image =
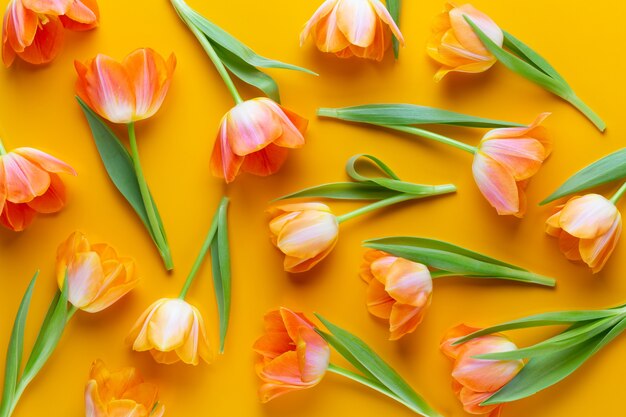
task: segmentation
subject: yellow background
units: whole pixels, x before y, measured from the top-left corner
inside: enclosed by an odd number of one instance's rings
[[[567,262],[542,227],[552,208],[536,205],[577,169],[622,146],[626,134],[624,72],[626,57],[621,50],[626,38],[622,22],[626,7],[612,0],[585,2],[530,0],[519,2],[476,0],[474,5],[491,15],[500,25],[546,56],[578,92],[609,124],[604,136],[570,106],[498,65],[485,74],[473,76],[453,75],[437,85],[431,80],[437,66],[426,57],[425,46],[433,17],[443,8],[443,1],[405,1],[402,8],[402,27],[407,44],[396,63],[389,54],[383,63],[338,59],[318,52],[311,43],[298,47],[298,32],[322,0],[272,0],[190,1],[190,5],[263,55],[308,67],[320,73],[320,78],[294,72],[271,70],[280,86],[284,105],[311,120],[306,147],[293,153],[280,173],[268,179],[243,175],[228,187],[209,174],[209,160],[218,122],[233,103],[211,63],[166,0],[101,0],[101,28],[85,34],[68,33],[64,49],[52,65],[35,69],[22,63],[0,71],[0,132],[7,148],[32,145],[71,163],[80,174],[75,178],[64,177],[69,195],[66,209],[56,216],[40,216],[28,231],[18,234],[0,229],[0,356],[4,352],[19,301],[34,270],[41,268],[26,331],[29,348],[55,289],[53,273],[57,245],[76,229],[84,230],[93,242],[104,241],[136,259],[143,279],[137,289],[109,310],[95,315],[79,312],[70,324],[56,352],[23,397],[14,417],[84,415],[83,389],[91,361],[100,357],[112,368],[133,365],[158,386],[168,416],[218,416],[281,417],[413,415],[394,402],[331,374],[315,389],[287,395],[264,406],[258,403],[251,345],[262,332],[262,314],[281,305],[308,313],[318,312],[364,339],[443,415],[452,417],[465,415],[450,389],[450,363],[437,349],[444,330],[462,321],[480,327],[542,311],[604,307],[625,302],[626,292],[624,247],[622,243],[601,275],[592,276],[587,269]],[[135,48],[150,46],[164,55],[174,51],[179,61],[168,97],[158,115],[138,125],[139,146],[146,175],[164,220],[177,268],[171,276],[165,273],[158,254],[142,224],[108,179],[83,116],[74,98],[74,59],[85,60],[101,52],[120,59]],[[424,104],[497,119],[530,122],[540,112],[554,112],[547,122],[556,146],[554,154],[528,188],[530,208],[524,220],[497,216],[479,193],[471,176],[471,158],[461,151],[391,132],[315,118],[316,107],[335,107],[377,102],[398,102]],[[331,256],[309,273],[291,276],[282,271],[282,256],[269,244],[265,210],[268,200],[303,187],[345,179],[344,163],[352,154],[366,152],[380,157],[405,180],[424,183],[456,183],[458,195],[407,203],[342,225],[340,241]],[[433,303],[420,329],[397,343],[388,342],[386,326],[371,317],[365,309],[365,286],[358,277],[364,239],[393,235],[417,235],[447,240],[558,278],[557,289],[455,278],[435,282]],[[123,340],[138,315],[158,297],[176,296],[203,240],[220,197],[224,192],[232,199],[230,228],[233,263],[233,312],[226,353],[209,366],[157,366],[148,354],[133,353]],[[504,417],[532,417],[618,415],[623,408],[624,340],[622,336],[562,383],[504,408]],[[188,298],[201,309],[216,343],[217,325],[209,265],[205,265]],[[519,345],[530,343],[558,330],[548,329],[511,334]],[[476,145],[482,130],[440,129],[444,132]],[[330,202],[338,214],[358,207],[357,203]],[[247,98],[257,94],[253,89],[240,89]]]

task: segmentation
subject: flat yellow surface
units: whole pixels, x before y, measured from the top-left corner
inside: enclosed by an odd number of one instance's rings
[[[106,241],[137,260],[143,280],[135,291],[109,310],[96,315],[79,312],[68,328],[56,352],[24,396],[14,417],[77,416],[84,414],[83,389],[91,362],[100,357],[113,369],[134,364],[148,380],[158,383],[168,416],[316,417],[321,416],[411,416],[411,412],[380,395],[330,374],[314,389],[285,396],[266,405],[258,403],[251,345],[261,333],[263,313],[282,305],[311,314],[316,311],[363,338],[446,417],[465,416],[450,388],[450,363],[437,349],[444,331],[461,321],[482,327],[537,312],[610,306],[626,300],[624,244],[620,245],[605,270],[596,276],[562,258],[555,241],[544,234],[543,223],[552,210],[536,204],[579,168],[623,146],[626,135],[624,72],[626,57],[621,51],[626,39],[622,24],[626,6],[611,0],[573,2],[536,0],[517,2],[477,0],[472,3],[551,61],[584,100],[604,118],[609,128],[604,136],[570,106],[498,65],[485,74],[474,76],[453,75],[438,85],[431,80],[437,66],[424,54],[431,21],[444,5],[442,1],[405,1],[402,10],[402,26],[407,45],[396,63],[389,54],[383,63],[340,59],[319,53],[311,43],[299,48],[298,32],[322,0],[224,1],[190,0],[190,5],[264,55],[308,67],[320,73],[318,78],[296,72],[272,71],[280,86],[284,105],[311,119],[306,148],[293,152],[280,174],[267,179],[243,175],[228,187],[209,173],[209,157],[220,118],[233,103],[208,58],[165,0],[101,0],[102,26],[91,33],[68,35],[64,50],[52,65],[38,69],[21,64],[0,71],[0,133],[7,147],[29,146],[40,148],[72,164],[80,175],[76,178],[64,177],[69,193],[67,208],[58,215],[39,217],[29,230],[19,235],[0,229],[0,353],[3,357],[18,304],[32,274],[41,268],[26,332],[29,348],[55,289],[53,273],[57,245],[76,229],[86,232],[92,241]],[[150,46],[164,55],[175,52],[179,62],[168,97],[158,115],[138,125],[139,146],[146,175],[161,212],[174,255],[175,273],[166,275],[153,243],[137,217],[107,177],[80,109],[74,99],[74,59],[85,60],[101,52],[120,59],[135,48]],[[471,159],[461,151],[395,133],[315,118],[316,107],[335,107],[379,102],[424,104],[487,117],[528,123],[540,112],[553,112],[547,123],[555,142],[554,154],[528,187],[530,210],[523,220],[497,216],[479,193],[471,176]],[[407,203],[342,225],[340,241],[331,256],[309,273],[292,277],[282,271],[282,255],[269,243],[265,207],[271,199],[307,186],[345,180],[344,162],[355,153],[372,153],[388,163],[405,180],[433,184],[454,182],[459,190],[457,195]],[[358,277],[364,239],[393,235],[415,235],[447,240],[557,278],[557,289],[455,278],[435,282],[433,304],[420,328],[399,342],[388,342],[386,326],[371,317],[365,309],[365,286]],[[149,355],[132,352],[123,339],[139,314],[157,298],[177,295],[200,247],[222,193],[231,197],[230,224],[233,259],[233,312],[226,353],[210,366],[157,366]],[[504,417],[533,417],[618,415],[623,408],[624,338],[617,339],[567,380],[535,396],[505,407]],[[202,310],[216,346],[217,318],[209,265],[205,266],[188,298]],[[512,334],[518,345],[527,344],[558,330],[548,329]],[[440,130],[474,145],[484,132],[467,129]],[[358,207],[357,203],[330,202],[338,214]],[[245,97],[253,97],[258,92],[242,87]]]

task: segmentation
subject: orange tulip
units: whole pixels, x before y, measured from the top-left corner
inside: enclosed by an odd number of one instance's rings
[[[0,143],[0,223],[11,230],[21,231],[28,227],[34,219],[37,213],[54,213],[60,211],[65,203],[65,186],[57,174],[62,173],[76,175],[74,169],[67,164],[41,151],[31,148],[18,148],[6,154]]]
[[[265,334],[255,342],[253,349],[260,355],[257,365],[257,374],[263,382],[259,394],[262,402],[267,402],[285,393],[310,388],[318,384],[322,379],[328,369],[330,357],[330,349],[327,343],[315,330],[314,326],[303,314],[294,312],[286,308],[281,308],[265,314]]]
[[[261,176],[268,176],[278,171],[287,158],[288,148],[301,148],[305,142],[303,135],[309,121],[286,109],[267,98],[256,98],[238,104],[223,117],[213,151],[211,159],[211,168],[213,175],[225,178],[226,182],[232,182],[240,171],[246,172]]]
[[[568,260],[581,261],[588,265],[594,273],[600,272],[613,252],[619,240],[622,229],[622,222],[621,215],[614,204],[603,196],[596,194],[590,194],[580,197],[574,197],[565,204],[557,208],[557,212],[546,221],[546,233],[558,238],[560,249]]]
[[[369,284],[367,298],[367,306],[370,313],[375,316],[389,321],[390,340],[397,340],[406,334],[413,332],[421,322],[432,299],[432,280],[430,272],[426,266],[376,250],[368,250],[364,257],[365,261],[361,269],[361,278]]]
[[[504,39],[503,32],[492,19],[469,4],[457,7],[453,3],[447,2],[445,11],[437,17],[433,25],[432,34],[428,42],[427,49],[429,55],[442,65],[435,76],[435,80],[439,81],[450,72],[479,73],[488,70],[497,60],[484,46],[464,17],[468,17],[497,45],[502,46]]]
[[[271,241],[279,250],[285,254],[284,267],[285,271],[295,273],[308,271],[328,255],[334,247],[338,238],[339,225],[337,219],[332,213],[329,207],[322,203],[281,204],[267,210],[272,217],[269,225],[271,234]]]
[[[530,178],[535,175],[551,152],[552,146],[545,127],[540,125],[550,113],[543,113],[528,127],[494,129],[488,132],[482,140],[475,155],[473,166],[473,172],[475,180],[482,194],[500,215],[512,215],[522,218],[526,210],[526,197],[524,191]]]
[[[165,364],[172,364],[181,360],[188,364],[197,365],[200,358],[209,364],[212,360],[204,322],[198,309],[181,299],[160,299],[151,305],[140,317],[135,324],[127,339],[132,345],[133,350],[140,352],[149,351],[157,362]]]
[[[101,54],[83,64],[75,60],[75,67],[78,74],[78,80],[76,85],[77,93],[86,104],[102,117],[114,123],[130,123],[148,118],[155,114],[162,104],[169,88],[176,64],[176,59],[173,53],[167,61],[152,49],[145,48],[136,50],[130,54],[120,63],[109,57]]]
[[[496,417],[500,415],[502,404],[482,406],[480,404],[509,382],[517,375],[524,365],[523,360],[486,360],[473,358],[473,356],[491,353],[512,351],[517,349],[516,345],[503,335],[497,334],[478,337],[460,345],[452,346],[456,340],[481,329],[460,325],[448,331],[441,344],[441,349],[445,355],[454,360],[452,375],[453,379],[453,390],[463,404],[465,411],[471,414],[485,414],[489,413],[490,417]]]
[[[54,59],[60,50],[63,42],[63,27],[73,30],[88,30],[98,26],[99,14],[96,0],[12,0],[9,4],[4,15],[2,39],[2,56],[5,66],[11,66],[17,56],[25,61],[36,65],[48,63]]]
[[[381,61],[391,42],[392,32],[403,46],[404,42],[402,34],[384,4],[378,0],[326,0],[307,23],[300,36],[301,46],[312,33],[318,49],[323,52],[333,53],[342,58],[348,58],[353,56]]]
[[[139,372],[131,366],[118,371],[111,372],[100,359],[92,364],[89,379],[85,389],[86,417],[163,417],[165,410],[164,405],[158,403],[157,397],[158,391],[156,385],[145,383]]]
[[[116,251],[109,245],[100,243],[92,245],[81,232],[74,232],[68,239],[59,246],[57,253],[56,271],[59,288],[63,288],[66,276],[68,280],[68,299],[74,307],[90,313],[95,313],[107,308],[116,302],[134,288],[139,283],[133,259],[118,256]]]

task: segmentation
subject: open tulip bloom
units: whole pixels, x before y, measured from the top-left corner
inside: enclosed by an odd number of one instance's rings
[[[305,141],[303,136],[307,126],[307,120],[281,106],[278,86],[272,78],[257,68],[282,68],[315,74],[309,70],[260,56],[235,38],[188,6],[183,0],[170,0],[173,6],[181,19],[197,39],[211,60],[233,98],[235,105],[222,119],[211,158],[211,170],[214,175],[225,179],[227,183],[232,182],[240,172],[247,172],[254,175],[265,176],[271,175],[279,170],[287,158],[288,150],[302,147]],[[238,92],[231,75],[263,91],[269,98],[264,97],[244,100]]]
[[[227,230],[227,220],[226,213],[228,200],[223,198],[216,213],[204,243],[180,293],[177,298],[164,298],[158,300],[145,310],[135,323],[126,340],[136,352],[149,351],[157,363],[172,364],[181,361],[187,364],[197,365],[201,359],[208,363],[213,360],[204,321],[198,309],[185,300],[188,292],[202,265],[208,251],[211,250],[214,284],[220,319],[220,352],[223,353],[225,340],[229,321],[231,284],[230,279],[230,260]]]
[[[445,144],[472,154],[474,158],[472,168],[475,181],[482,194],[500,215],[512,215],[522,218],[526,211],[526,199],[525,190],[529,181],[539,170],[552,151],[552,143],[548,136],[546,127],[540,125],[550,113],[541,113],[531,125],[526,125],[482,118],[429,107],[405,104],[374,104],[337,109],[323,107],[317,111],[320,116],[375,125],[399,131]],[[472,146],[434,132],[413,126],[422,124],[447,125],[470,127],[489,127],[494,128],[485,134],[478,146]]]
[[[486,71],[498,61],[511,70],[567,101],[584,114],[600,131],[604,131],[606,126],[602,119],[578,97],[566,81],[545,59],[519,40],[499,27],[492,19],[469,4],[457,6],[450,2],[447,2],[445,11],[435,20],[427,48],[428,55],[442,65],[434,78],[438,81],[450,72],[480,73]]]
[[[46,214],[59,212],[64,207],[66,198],[65,187],[59,174],[77,175],[74,169],[64,162],[48,154],[33,148],[22,147],[7,152],[0,139],[0,225],[17,232],[25,230],[32,222],[38,214]]]
[[[326,0],[317,10],[307,23],[300,36],[300,44],[303,45],[309,36],[312,36],[318,49],[323,52],[332,53],[341,58],[358,57],[381,61],[393,39],[393,49],[397,59],[399,51],[399,45],[404,45],[404,39],[397,24],[399,19],[400,5],[400,0],[387,0],[386,5],[379,0]]]
[[[47,64],[54,59],[62,47],[64,35],[64,29],[75,31],[85,31],[97,27],[99,22],[99,10],[96,0],[11,0],[8,5],[4,17],[2,31],[2,59],[6,67],[12,66],[16,56],[33,65]]]
[[[104,310],[116,302],[134,288],[138,282],[134,261],[130,258],[120,257],[114,249],[105,243],[91,244],[83,234],[75,232],[58,248],[56,268],[59,290],[53,299],[42,324],[27,361],[23,368],[21,363],[24,347],[24,330],[31,298],[39,271],[35,274],[28,287],[18,310],[9,343],[5,367],[4,388],[0,405],[0,417],[11,417],[24,391],[46,363],[58,344],[68,323],[77,310],[94,313]]]
[[[261,401],[265,403],[287,393],[312,388],[322,381],[327,372],[335,373],[371,388],[393,399],[418,414],[427,417],[440,417],[441,415],[427,404],[400,376],[360,339],[326,320],[322,316],[316,315],[328,330],[328,333],[317,327],[301,313],[297,313],[287,308],[282,307],[265,315],[265,334],[256,341],[252,349],[259,355],[255,370],[262,382],[259,394]],[[330,362],[331,346],[358,371],[345,369]]]
[[[76,60],[75,65],[78,76],[76,87],[79,102],[91,128],[93,136],[108,174],[118,189],[139,215],[150,234],[160,253],[167,271],[173,269],[173,260],[162,221],[145,179],[140,160],[135,131],[135,122],[149,118],[159,110],[168,91],[176,64],[176,59],[173,54],[166,60],[153,50],[147,48],[135,50],[120,63],[109,57],[101,54],[83,64]],[[103,121],[101,117],[115,123],[127,125],[130,148],[130,154],[115,134]]]
[[[554,213],[546,222],[546,234],[559,239],[559,248],[568,260],[585,263],[594,273],[601,272],[617,245],[622,231],[622,219],[621,214],[616,206],[626,191],[625,181],[610,199],[598,194],[576,195],[563,204],[556,207]],[[563,197],[573,195],[607,183],[626,179],[626,148],[622,148],[582,169],[567,180],[562,186],[540,204],[546,204]]]
[[[432,300],[433,280],[454,276],[461,276],[473,279],[492,279],[516,281],[522,283],[549,286],[555,286],[555,280],[446,242],[431,239],[412,237],[390,237],[380,239],[368,240],[363,245],[371,249],[365,253],[360,276],[368,284],[367,297],[367,308],[371,315],[389,321],[390,340],[397,340],[414,331],[422,321]]]
[[[375,210],[405,201],[456,192],[456,188],[453,184],[437,185],[422,185],[403,181],[386,165],[375,156],[359,154],[349,159],[346,166],[347,173],[354,182],[331,183],[309,188],[281,197],[277,200],[318,197],[345,200],[377,200],[376,202],[339,216],[335,216],[327,205],[318,202],[300,203],[276,204],[269,208],[268,212],[272,218],[269,225],[272,243],[285,255],[284,266],[285,271],[295,273],[308,271],[327,256],[333,249],[338,239],[339,225],[346,221]],[[368,177],[358,172],[356,164],[360,158],[368,159],[385,175],[381,177]]]
[[[530,396],[561,381],[577,369],[588,359],[623,332],[626,327],[626,304],[607,309],[553,312],[534,315],[511,321],[483,329],[476,329],[464,327],[462,332],[456,331],[454,336],[443,345],[446,352],[456,352],[457,357],[453,374],[455,381],[463,386],[462,390],[471,389],[474,395],[459,395],[467,410],[472,413],[469,408],[488,411],[496,406]],[[512,343],[497,333],[509,330],[545,326],[549,325],[568,326],[561,333],[528,347],[518,348]],[[467,401],[473,397],[472,403]]]

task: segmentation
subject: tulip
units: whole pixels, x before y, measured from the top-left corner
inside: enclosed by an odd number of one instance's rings
[[[572,198],[565,204],[557,208],[557,212],[546,221],[546,231],[548,235],[553,236],[559,239],[559,247],[567,259],[574,261],[581,261],[588,265],[594,273],[600,272],[603,268],[613,252],[619,240],[622,229],[622,222],[621,215],[613,202],[598,194],[589,194],[582,197],[578,196]]]
[[[286,160],[288,148],[301,148],[305,142],[303,135],[308,124],[307,120],[277,104],[268,98],[256,98],[238,104],[223,117],[215,143],[211,159],[211,168],[213,175],[224,178],[228,182],[232,182],[240,171],[246,172],[261,176],[267,176],[277,172]]]
[[[336,217],[332,213],[329,207],[322,203],[281,204],[267,210],[272,217],[270,224],[271,241],[279,250],[285,254],[284,265],[285,271],[295,273],[304,272],[309,270],[327,256],[333,250],[338,238],[339,224]]]
[[[487,360],[473,358],[478,355],[516,350],[517,346],[506,337],[499,334],[481,336],[459,345],[452,345],[458,339],[481,329],[460,325],[449,331],[442,341],[441,346],[442,352],[454,361],[452,375],[454,392],[463,404],[465,411],[471,414],[485,414],[490,413],[490,417],[498,417],[503,404],[481,406],[480,404],[509,382],[517,375],[524,365],[523,360]]]
[[[330,354],[330,349],[327,343],[315,330],[314,326],[303,314],[294,312],[286,308],[281,308],[265,314],[265,334],[255,342],[253,349],[260,355],[257,365],[257,374],[263,382],[259,394],[262,402],[267,402],[285,393],[310,388],[316,385],[321,381],[329,366]]]
[[[198,309],[180,298],[172,299],[164,298],[155,302],[142,314],[133,327],[128,337],[127,341],[132,344],[132,349],[139,352],[148,351],[158,363],[171,364],[181,361],[188,364],[197,365],[200,358],[209,364],[212,360],[204,322]]]
[[[58,16],[64,27],[71,30],[82,31],[93,29],[99,24],[99,9],[96,0],[22,0],[24,7],[38,14],[51,15]]]
[[[92,245],[81,232],[74,232],[68,239],[59,246],[57,253],[56,271],[59,288],[63,288],[66,277],[68,281],[68,299],[75,308],[91,313],[96,313],[109,307],[129,292],[137,285],[138,281],[135,264],[132,259],[118,256],[116,251],[109,245],[100,243]]]
[[[300,36],[301,46],[312,33],[318,49],[323,52],[333,53],[342,58],[348,58],[353,56],[381,61],[391,42],[391,33],[395,36],[401,44],[404,44],[403,36],[384,4],[378,0],[326,0],[307,23]]]
[[[442,65],[435,76],[435,80],[439,81],[450,72],[480,73],[489,69],[497,60],[485,47],[464,17],[469,17],[491,40],[499,46],[503,46],[504,36],[502,31],[492,19],[469,4],[457,7],[448,1],[445,11],[437,17],[433,25],[432,34],[428,42],[427,49],[429,55]]]
[[[361,269],[361,277],[368,284],[367,305],[369,311],[372,315],[389,321],[390,340],[398,340],[403,336],[414,331],[421,322],[432,299],[432,280],[429,269],[425,265],[396,257],[381,251],[371,250],[364,255],[365,261]]]
[[[76,86],[78,96],[91,108],[102,117],[114,123],[130,123],[148,118],[155,114],[162,104],[169,88],[176,64],[176,57],[172,53],[167,61],[152,49],[145,48],[136,50],[130,54],[120,63],[105,55],[100,54],[85,63],[75,62],[75,68],[78,74],[78,80]]]
[[[13,231],[21,231],[28,227],[34,219],[37,213],[54,213],[60,211],[65,203],[65,187],[58,174],[62,173],[76,175],[74,169],[64,162],[44,152],[31,148],[18,148],[6,153],[0,142],[0,223]]]
[[[552,146],[545,127],[540,125],[550,113],[542,113],[529,127],[502,128],[489,131],[483,138],[475,154],[473,165],[473,172],[475,180],[482,194],[500,215],[512,215],[522,218],[526,210],[526,197],[524,191],[530,178],[535,175],[551,152]]]
[[[111,372],[102,361],[98,360],[92,364],[88,381],[85,389],[86,417],[163,417],[165,410],[164,404],[159,404],[157,398],[158,390],[155,385],[144,382],[143,378],[135,368],[130,367],[117,371]]]

